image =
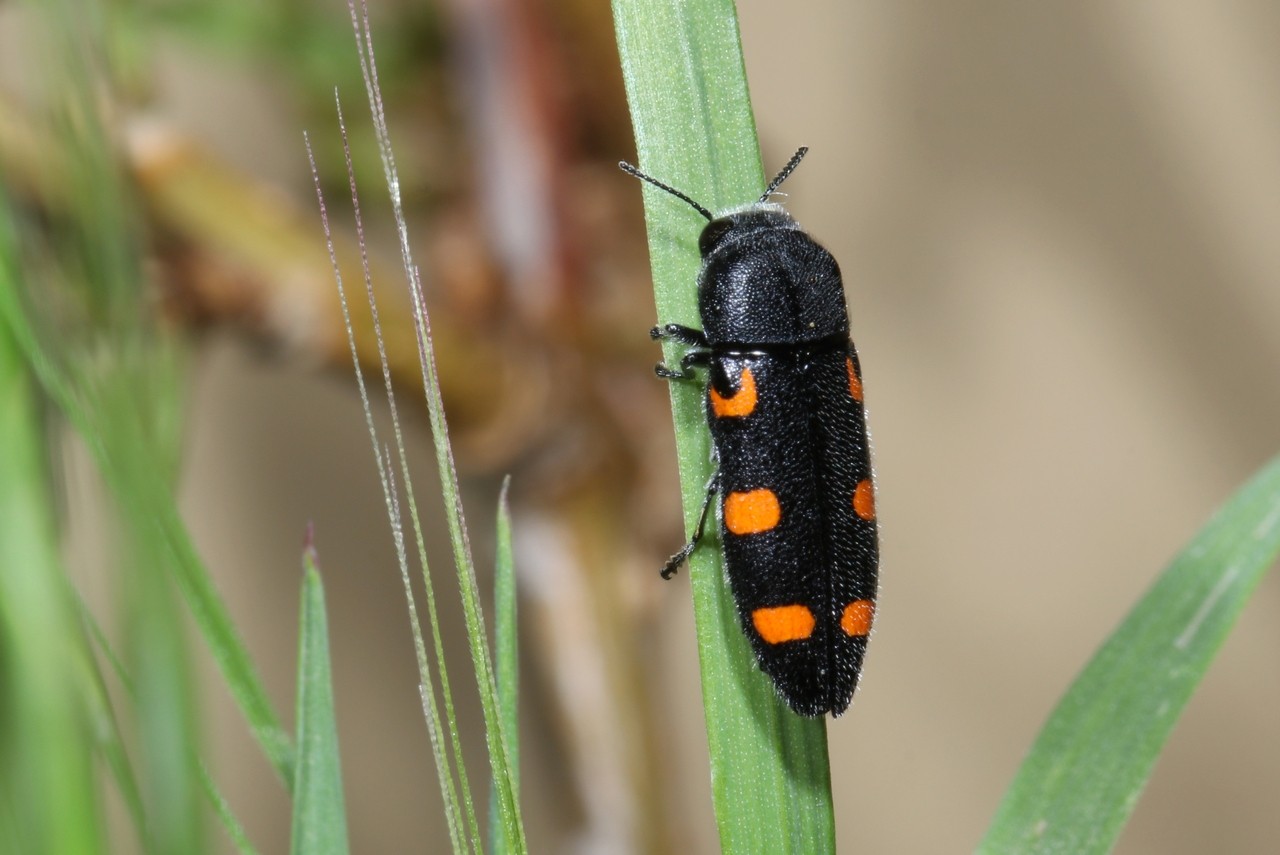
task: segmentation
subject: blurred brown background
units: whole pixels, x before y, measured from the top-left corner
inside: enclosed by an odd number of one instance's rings
[[[787,186],[789,209],[842,263],[868,390],[883,537],[882,608],[862,687],[850,713],[829,727],[841,851],[921,853],[971,851],[1032,738],[1066,685],[1159,570],[1223,498],[1280,446],[1280,6],[1234,2],[741,4],[743,41],[768,172],[802,143],[813,150]],[[375,3],[374,36],[394,95],[388,109],[436,323],[478,561],[486,567],[497,479],[512,470],[523,627],[522,743],[525,819],[534,852],[716,851],[687,579],[661,584],[656,569],[681,540],[669,419],[646,331],[655,320],[647,289],[639,187],[611,165],[633,154],[606,6],[580,3]],[[229,239],[203,241],[160,201],[176,139],[239,175],[296,224],[308,253],[323,252],[300,131],[317,133],[332,207],[342,207],[343,181],[323,79],[339,85],[362,165],[373,165],[353,46],[340,68],[308,67],[194,42],[177,29],[157,38],[131,139],[154,217],[174,233],[156,252],[176,317],[198,331],[183,500],[187,516],[282,710],[292,708],[300,537],[312,519],[328,588],[337,703],[354,852],[442,852],[448,845],[421,712],[403,599],[358,400],[329,317],[331,291],[323,261],[217,262]],[[1134,854],[1280,851],[1280,580],[1269,576],[1176,729],[1117,851]],[[286,850],[289,805],[213,674],[207,692],[214,773],[263,852]],[[478,725],[458,619],[451,619],[455,680],[466,725]],[[388,295],[400,282],[385,212],[369,214]],[[424,418],[409,414],[425,494],[432,488]],[[386,208],[378,171],[361,172],[365,203]],[[473,782],[485,778],[479,728],[469,732]],[[449,578],[447,543],[432,542],[437,578]],[[0,38],[14,44],[14,20],[0,8]]]

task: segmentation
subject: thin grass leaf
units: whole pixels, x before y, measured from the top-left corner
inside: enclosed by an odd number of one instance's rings
[[[106,484],[120,497],[136,526],[151,530],[164,554],[165,561],[230,692],[245,717],[256,740],[287,789],[292,787],[294,755],[290,737],[282,728],[249,655],[225,605],[192,542],[163,473],[156,470],[125,472],[117,465],[110,446],[89,440],[102,435],[93,429],[93,417],[69,403],[72,420],[93,450]],[[5,314],[4,294],[0,289],[0,318]],[[55,377],[52,384],[44,383],[46,390],[58,387],[60,381]],[[37,365],[42,358],[39,349],[33,355]]]
[[[175,606],[168,573],[186,535],[172,500],[179,455],[179,386],[175,351],[154,326],[136,237],[139,220],[107,120],[117,38],[127,36],[110,10],[96,9],[89,15],[71,0],[30,4],[33,29],[42,43],[32,54],[45,62],[50,88],[49,124],[70,154],[63,165],[70,194],[53,223],[37,223],[23,235],[21,261],[27,276],[21,287],[13,276],[0,283],[0,321],[61,413],[80,433],[117,500],[124,557],[118,602],[132,679],[128,684],[137,726],[132,733],[137,770],[128,760],[81,620],[58,634],[58,644],[47,644],[38,634],[25,634],[20,643],[66,661],[49,672],[76,667],[80,692],[64,713],[84,717],[115,776],[145,851],[203,852],[205,811],[199,806],[195,701],[184,619]],[[72,768],[58,768],[60,751],[74,750],[88,762],[94,755],[70,738],[37,739],[27,740],[51,755],[42,762],[70,786],[77,780]],[[62,809],[52,823],[63,833],[93,829],[94,823]],[[187,570],[203,575],[183,590],[211,584],[186,540]],[[21,851],[85,851],[77,845],[35,845]],[[76,594],[63,577],[61,593],[75,615]],[[199,624],[207,629],[210,607],[193,606]],[[4,232],[12,238],[12,223],[5,219]],[[46,615],[47,630],[59,623]]]
[[[144,839],[146,826],[141,796],[132,766],[121,741],[120,730],[101,672],[94,669],[94,692],[90,698],[93,718],[98,721],[96,746],[106,759],[134,826],[139,840]],[[231,842],[242,855],[258,855],[243,827],[218,788],[204,763],[196,758],[193,765],[198,771],[200,787]],[[105,635],[87,608],[81,603],[81,617],[86,629],[130,699],[135,698],[133,683],[123,665],[115,655]]]
[[[202,807],[195,747],[198,743],[197,705],[187,633],[171,575],[168,551],[153,522],[147,497],[154,481],[168,481],[168,476],[159,472],[151,449],[171,448],[177,441],[138,428],[150,396],[136,391],[135,373],[125,368],[102,377],[101,394],[93,410],[97,431],[112,458],[121,542],[120,598],[123,658],[132,679],[137,741],[136,764],[147,819],[145,843],[148,851],[198,853],[208,849],[203,827],[208,814]]]
[[[93,717],[97,722],[97,748],[104,753],[135,825],[139,840],[146,835],[140,794],[132,766],[120,740],[120,731],[101,671],[94,669],[94,690],[89,699]],[[200,786],[223,827],[229,839],[242,855],[258,855],[243,827],[222,795],[203,761],[194,756],[193,766],[198,772]],[[136,702],[134,682],[113,649],[101,627],[83,602],[79,601],[81,622],[87,634],[130,700]]]
[[[349,851],[331,675],[324,591],[316,564],[314,547],[309,541],[304,553],[304,574],[301,596],[296,715],[298,756],[292,817],[291,852],[295,855],[344,855]]]
[[[229,806],[204,765],[199,765],[200,782],[207,799],[213,808],[229,839],[241,855],[259,855],[249,840],[244,828]]]
[[[145,295],[131,222],[128,190],[107,144],[108,133],[97,122],[103,83],[86,68],[93,50],[64,33],[51,40],[50,59],[70,57],[66,95],[72,106],[59,120],[73,155],[67,160],[75,205],[64,246],[23,246],[29,266],[44,275],[42,281],[19,288],[15,282],[0,283],[0,313],[44,389],[84,442],[147,550],[174,572],[179,588],[229,688],[264,751],[287,786],[292,784],[292,748],[225,607],[195,550],[174,502],[173,485],[177,456],[177,387],[172,349],[158,345],[153,330],[146,329]],[[70,332],[52,323],[47,310],[54,276],[76,287],[82,316]],[[42,11],[51,27],[78,20],[66,0]]]
[[[484,717],[486,741],[492,776],[497,783],[497,801],[507,848],[520,854],[527,850],[515,783],[509,763],[503,724],[499,715],[492,661],[484,625],[475,570],[468,538],[434,358],[429,320],[418,269],[413,261],[401,199],[399,181],[379,84],[367,7],[363,0],[358,15],[355,0],[349,0],[349,9],[357,37],[362,71],[388,190],[397,225],[404,271],[410,288],[423,382],[450,536],[458,578],[470,653],[475,671]],[[410,485],[402,453],[401,460],[416,531],[419,527]],[[469,791],[463,787],[464,798],[470,799]]]
[[[518,692],[518,649],[516,584],[511,536],[511,522],[508,498],[510,475],[503,480],[498,504],[496,536],[494,603],[495,639],[495,670],[498,699],[511,772],[518,789],[519,783]],[[489,835],[491,852],[495,855],[509,855],[497,807],[496,782],[491,781],[491,793],[489,817]]]
[[[106,483],[119,498],[130,505],[133,518],[153,532],[167,556],[167,564],[230,693],[246,719],[258,744],[286,787],[292,787],[294,754],[290,738],[279,722],[255,666],[208,571],[198,555],[176,505],[167,475],[158,469],[129,473],[119,466],[117,450],[104,443],[100,418],[93,404],[84,402],[75,383],[59,371],[53,358],[30,327],[23,326],[17,338],[25,356],[49,394],[93,454]],[[26,313],[17,294],[0,287],[0,319],[20,324]]]
[[[406,483],[423,575],[429,621],[449,736],[446,742],[439,707],[412,586],[397,485],[389,451],[381,445],[357,348],[356,337],[314,154],[308,135],[304,136],[327,247],[337,288],[354,370],[391,529],[406,602],[420,679],[419,689],[435,767],[445,808],[446,823],[454,853],[480,850],[480,836],[461,751],[460,735],[445,662],[433,584],[407,470],[407,461],[377,302],[374,294],[358,192],[344,117],[335,91],[338,123],[342,137],[366,292],[390,410],[398,458]]]
[[[94,744],[105,760],[130,820],[137,840],[141,841],[145,837],[146,823],[142,797],[137,778],[123,741],[121,724],[111,703],[104,674],[94,659],[87,664],[89,686],[85,701],[94,737]],[[115,674],[124,674],[123,668],[110,650],[100,628],[83,602],[77,597],[82,624],[89,637],[103,652]],[[132,694],[131,682],[123,681],[126,692]]]
[[[1259,581],[1280,553],[1280,458],[1276,458],[1233,495],[1157,580],[1091,660],[1052,713],[1010,787],[978,851],[982,853],[1071,853],[1077,855],[1109,852],[1123,828],[1176,721]]]
[[[138,687],[133,710],[138,738],[136,762],[147,822],[145,839],[146,851],[158,853],[178,852],[196,854],[209,851],[205,827],[208,815],[203,806],[195,754],[190,748],[198,742],[194,692],[188,645],[175,641],[182,633],[181,615],[167,579],[161,578],[161,582],[137,585],[138,593],[128,604],[126,613],[136,618],[126,634],[125,646]],[[161,567],[151,567],[132,575],[135,582]]]
[[[97,794],[88,732],[81,707],[78,664],[82,657],[72,601],[66,595],[64,571],[57,553],[58,534],[48,482],[46,435],[42,399],[7,319],[0,315],[0,649],[6,652],[0,678],[0,839],[17,852],[105,852],[104,826]],[[0,294],[17,289],[15,251],[4,201],[0,197]]]
[[[49,390],[67,396],[57,402],[77,409],[84,422],[94,426],[92,448],[109,453],[118,472],[132,474],[155,463],[167,447],[154,430],[146,433],[151,442],[146,454],[112,441],[158,412],[150,406],[166,399],[164,377],[149,368],[154,342],[145,323],[132,205],[103,116],[104,72],[111,67],[104,50],[111,19],[106,15],[76,19],[66,0],[31,8],[33,33],[50,82],[49,122],[73,153],[66,167],[67,183],[73,190],[64,218],[24,235],[20,263],[12,250],[4,254],[25,269],[22,284],[12,275],[0,284],[0,313],[33,367],[61,377]],[[149,519],[138,525],[127,497],[122,498],[126,574],[119,603],[125,608],[124,626],[139,679],[136,736],[140,786],[122,775],[124,798],[137,818],[139,804],[146,813],[139,837],[147,850],[201,852],[201,824],[185,748],[194,740],[194,706],[182,627],[174,618],[168,580],[161,578]],[[55,755],[73,745],[88,761],[93,755],[67,734],[54,735],[48,727],[70,715],[79,720],[87,736],[103,723],[95,706],[96,670],[77,620],[75,593],[60,570],[54,583],[62,617],[44,613],[42,632],[23,631],[18,643],[3,648],[39,650],[53,680],[73,676],[74,695],[61,712],[26,735],[25,748],[49,754],[41,763],[72,787],[86,771],[60,765]],[[83,816],[53,816],[52,828],[93,830],[97,823]],[[108,748],[108,762],[122,773],[121,752]],[[137,390],[129,406],[120,407],[121,389]],[[51,544],[56,551],[57,530],[36,531]],[[6,210],[6,243],[15,246]],[[39,636],[50,630],[59,632],[54,644]],[[63,851],[64,847],[33,846],[31,851]],[[157,429],[162,423],[155,419],[143,427]]]
[[[755,664],[724,581],[721,552],[714,536],[706,537],[690,562],[711,764],[713,794],[722,850],[727,853],[834,852],[834,816],[831,801],[825,721],[801,719],[786,708]],[[745,76],[735,9],[731,0],[613,0],[616,32],[641,169],[683,191],[708,209],[720,210],[758,199],[765,185]],[[706,221],[686,204],[644,184],[645,209],[659,322],[698,326],[695,283],[699,267],[697,239]],[[691,532],[697,520],[712,472],[708,434],[697,384],[670,384],[686,527]],[[664,352],[669,361],[678,362],[678,347],[669,343]]]

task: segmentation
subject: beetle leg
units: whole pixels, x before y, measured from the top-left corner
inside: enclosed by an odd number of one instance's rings
[[[691,379],[695,376],[692,370],[694,366],[706,366],[709,362],[711,356],[710,351],[702,350],[691,350],[682,357],[679,369],[672,369],[662,363],[655,365],[655,372],[658,377],[670,380],[684,380]]]
[[[719,489],[719,472],[717,471],[708,484],[706,496],[701,512],[697,527],[692,537],[679,551],[668,560],[661,572],[662,579],[668,580],[677,572],[679,568],[691,555],[704,535],[706,522],[713,498]]]
[[[671,339],[686,345],[704,348],[710,346],[705,335],[701,330],[676,324],[667,324],[653,327],[650,332],[651,338],[655,340]]]
[[[690,379],[694,376],[690,368],[695,365],[706,365],[709,359],[709,354],[706,350],[709,344],[704,333],[696,329],[676,324],[667,324],[653,327],[650,332],[651,338],[655,340],[663,340],[670,339],[697,349],[686,353],[682,359],[680,369],[671,368],[661,363],[655,366],[655,373],[661,378],[671,380],[681,380]]]

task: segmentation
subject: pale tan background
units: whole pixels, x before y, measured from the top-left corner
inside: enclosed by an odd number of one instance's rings
[[[835,252],[845,272],[874,431],[884,558],[882,608],[863,687],[850,714],[829,727],[842,852],[935,853],[971,851],[1028,744],[1067,682],[1176,549],[1234,487],[1280,448],[1280,12],[1274,2],[1123,2],[1051,3],[985,2],[741,3],[748,69],[769,169],[803,142],[813,151],[786,188],[796,217]],[[339,716],[355,852],[439,852],[446,845],[396,573],[353,389],[304,366],[267,361],[230,338],[214,338],[204,351],[195,379],[184,507],[283,709],[291,708],[298,546],[306,520],[314,519],[329,590]],[[1118,850],[1125,853],[1280,852],[1280,580],[1266,579],[1174,734]],[[289,103],[258,78],[183,59],[166,86],[174,115],[246,167],[302,193],[306,172]],[[662,588],[667,617],[652,653],[675,773],[669,798],[688,827],[690,852],[715,852],[688,590],[682,581]],[[264,852],[286,851],[288,805],[214,679],[209,680],[217,773]],[[526,818],[535,851],[569,851],[578,814],[534,695],[524,722]],[[468,506],[488,512],[495,485],[487,480],[466,483]],[[240,122],[266,129],[249,143],[235,132]],[[254,94],[219,100],[227,86]],[[639,338],[654,318],[635,320]]]

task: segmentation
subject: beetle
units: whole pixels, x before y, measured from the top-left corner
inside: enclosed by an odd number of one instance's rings
[[[688,347],[676,369],[659,362],[654,371],[665,380],[688,381],[705,371],[705,406],[716,466],[695,532],[661,571],[668,580],[699,545],[714,499],[726,574],[742,627],[761,669],[771,678],[780,697],[800,716],[841,715],[849,706],[857,684],[875,611],[879,556],[874,484],[864,410],[861,368],[852,340],[841,274],[833,256],[806,233],[781,205],[768,201],[808,152],[801,147],[756,201],[716,215],[685,194],[623,162],[622,170],[689,204],[708,221],[697,241],[702,262],[697,282],[701,329],[670,323],[652,328],[652,339],[675,341]]]

